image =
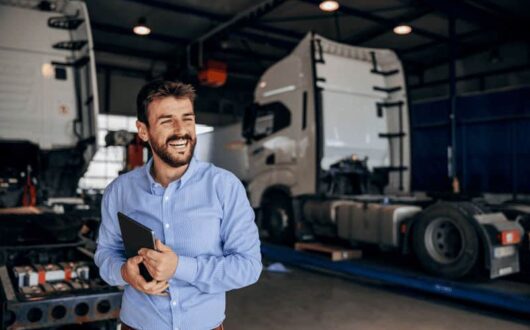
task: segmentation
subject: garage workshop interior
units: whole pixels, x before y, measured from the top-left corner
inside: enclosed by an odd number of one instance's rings
[[[230,330],[321,329],[530,329],[530,34],[530,1],[510,0],[91,0],[0,0],[0,329],[225,329]],[[198,196],[206,201],[206,208],[168,214],[172,227],[160,210],[160,228],[172,231],[173,242],[143,221],[142,212],[111,208],[106,200],[120,178],[150,177],[154,190],[170,191],[171,185],[160,184],[157,163],[182,172],[173,179],[181,194],[170,201],[176,207]],[[147,248],[156,256],[177,256],[169,278],[158,279],[145,254],[127,259],[124,245],[144,242],[118,225],[117,210],[146,226]],[[139,90],[152,81],[191,84],[196,94],[159,94],[140,100]],[[169,156],[191,151],[186,163],[171,165],[157,152],[155,136],[166,129],[187,144],[162,144]],[[132,269],[147,271],[158,286],[166,283],[168,289],[154,296],[139,290],[127,270],[132,259],[139,260]],[[192,108],[182,121],[173,107],[164,126],[150,117],[165,99]],[[254,239],[260,276],[247,284],[237,282],[248,270],[243,249]],[[236,198],[229,185],[201,178],[194,166],[205,166],[229,177],[239,193]],[[111,235],[120,268],[106,265],[108,260],[97,255]],[[220,192],[186,196],[186,190],[203,181]],[[183,220],[198,232],[190,235],[178,228]],[[190,251],[178,248],[188,241],[205,248]],[[142,318],[160,318],[159,326],[137,323]],[[215,232],[220,243],[194,239]],[[220,254],[205,253],[207,245],[215,245]],[[143,317],[149,303],[156,313]],[[154,209],[166,210],[161,197]],[[250,231],[237,230],[239,225],[245,221]],[[233,196],[235,205],[219,202]],[[106,230],[114,225],[119,230],[112,235]],[[145,110],[146,123],[137,117]]]

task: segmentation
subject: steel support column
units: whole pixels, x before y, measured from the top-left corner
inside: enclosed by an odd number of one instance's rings
[[[457,155],[457,149],[456,134],[457,124],[456,93],[456,42],[457,44],[456,35],[456,21],[454,16],[450,14],[448,24],[449,22],[449,94],[451,131],[451,142],[448,150],[449,162],[449,177],[451,178],[453,191],[455,193],[459,193],[459,184],[458,180],[456,159]]]

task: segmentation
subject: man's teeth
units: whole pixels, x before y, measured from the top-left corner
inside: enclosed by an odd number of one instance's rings
[[[187,144],[188,140],[186,139],[178,139],[180,140],[176,140],[173,142],[169,143],[169,145],[175,147],[180,148],[184,148]]]

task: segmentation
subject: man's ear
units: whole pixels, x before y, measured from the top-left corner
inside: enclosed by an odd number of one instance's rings
[[[146,124],[142,122],[137,120],[136,122],[136,126],[138,131],[138,135],[142,141],[147,142],[148,142],[148,131],[147,126]]]

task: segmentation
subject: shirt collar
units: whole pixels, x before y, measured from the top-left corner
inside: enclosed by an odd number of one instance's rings
[[[168,187],[172,185],[176,182],[180,182],[179,186],[182,187],[193,175],[196,169],[198,162],[195,156],[192,156],[189,165],[187,169],[180,179],[174,181],[169,184]],[[144,170],[148,180],[150,190],[154,195],[156,187],[163,187],[157,182],[156,182],[151,174],[151,168],[153,164],[153,158],[151,157],[144,167]]]

